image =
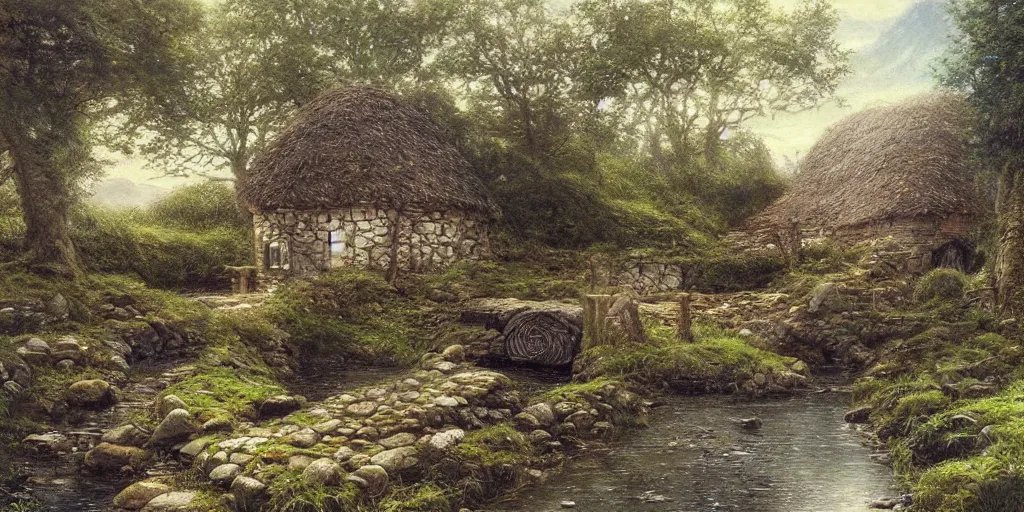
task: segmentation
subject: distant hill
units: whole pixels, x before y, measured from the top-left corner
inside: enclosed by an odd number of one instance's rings
[[[152,185],[136,183],[126,178],[113,178],[96,183],[92,188],[92,193],[88,201],[94,204],[110,207],[141,207],[152,203],[168,194],[168,189]]]
[[[913,5],[881,34],[876,41],[853,56],[851,63],[853,73],[846,85],[856,88],[887,88],[897,86],[911,88],[934,84],[933,67],[948,47],[954,28],[947,12],[946,3],[938,0],[925,0]]]

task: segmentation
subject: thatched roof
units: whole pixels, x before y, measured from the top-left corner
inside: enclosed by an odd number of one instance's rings
[[[467,161],[428,116],[379,89],[361,86],[329,90],[302,108],[294,119],[252,163],[249,176],[240,185],[241,198],[255,211],[271,211],[281,209],[316,210],[369,204],[381,207],[429,210],[458,210],[496,215],[497,208],[481,181],[473,174]]]
[[[850,116],[833,126],[809,152],[790,191],[746,224],[749,229],[790,226],[794,221],[805,227],[840,229],[883,220],[932,216],[943,218],[955,213],[976,214],[977,208],[968,161],[967,130],[969,119],[965,103],[954,95],[929,93],[897,105],[872,108]]]

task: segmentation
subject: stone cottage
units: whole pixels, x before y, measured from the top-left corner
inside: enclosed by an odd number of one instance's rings
[[[847,244],[887,237],[940,265],[944,258],[964,258],[972,246],[966,241],[979,214],[977,199],[974,192],[967,140],[968,112],[961,99],[949,94],[929,94],[895,105],[872,108],[850,116],[831,128],[806,156],[790,190],[764,211],[750,219],[741,231],[730,234],[727,239],[735,248],[748,249],[780,244],[805,244],[810,240],[829,238]]]
[[[485,258],[489,253],[488,226],[499,212],[481,181],[472,173],[470,166],[438,125],[426,115],[387,92],[371,87],[356,86],[330,90],[300,110],[296,117],[253,162],[249,175],[240,185],[239,193],[254,215],[256,264],[264,278],[314,274],[333,268],[349,266],[391,269],[422,271],[441,268],[461,260]]]

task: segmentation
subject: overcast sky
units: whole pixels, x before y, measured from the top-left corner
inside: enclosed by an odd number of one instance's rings
[[[749,124],[749,128],[763,137],[779,161],[786,157],[794,158],[805,153],[828,126],[855,111],[880,102],[892,102],[922,91],[919,85],[913,88],[901,89],[898,85],[884,90],[841,89],[840,93],[849,104],[845,109],[830,105],[812,112],[770,119],[761,119]],[[833,0],[843,19],[843,26],[838,35],[840,42],[849,49],[858,50],[873,42],[886,21],[897,17],[913,4],[916,0]],[[128,178],[141,183],[146,183],[168,188],[187,183],[182,178],[163,178],[158,173],[142,169],[143,161],[113,157],[118,162],[108,169],[108,178]],[[782,8],[789,9],[799,5],[802,0],[769,0],[772,4]],[[561,6],[568,5],[573,0],[550,0],[552,4]],[[212,4],[218,0],[202,0]]]

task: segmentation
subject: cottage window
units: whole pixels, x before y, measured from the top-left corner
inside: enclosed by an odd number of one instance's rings
[[[330,247],[330,259],[332,267],[338,267],[344,265],[348,250],[346,240],[345,233],[340,230],[335,231],[331,231],[329,235]]]
[[[275,240],[266,243],[264,250],[264,264],[266,269],[280,269],[285,267],[286,242],[279,240]]]

